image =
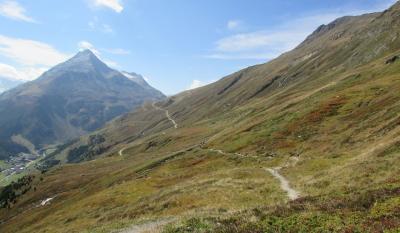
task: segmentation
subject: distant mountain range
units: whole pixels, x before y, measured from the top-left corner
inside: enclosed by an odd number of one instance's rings
[[[89,49],[79,53],[69,60],[49,70],[36,80],[23,84],[0,95],[0,158],[5,158],[11,154],[27,150],[26,144],[14,138],[24,139],[22,141],[28,142],[38,148],[54,143],[62,142],[95,130],[102,126],[108,121],[141,105],[146,101],[160,100],[165,97],[162,93],[149,85],[141,76],[134,73],[120,72],[110,68],[95,56]],[[8,85],[13,83],[3,82]]]

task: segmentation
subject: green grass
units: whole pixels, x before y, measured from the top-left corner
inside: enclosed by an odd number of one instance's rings
[[[322,196],[318,197],[301,199],[293,202],[288,206],[277,206],[273,208],[258,208],[244,212],[228,218],[221,217],[213,218],[195,218],[184,221],[179,224],[172,224],[165,228],[164,233],[175,233],[196,232],[201,233],[212,232],[221,233],[236,232],[234,233],[267,232],[344,232],[397,232],[400,228],[400,217],[399,198],[400,186],[395,187],[388,187],[366,192],[355,193],[338,196]]]
[[[363,68],[359,70],[361,76],[345,78],[336,85],[309,95],[305,92],[295,93],[286,100],[282,98],[279,105],[268,106],[271,102],[262,105],[260,100],[234,110],[229,117],[210,118],[192,126],[148,135],[131,143],[124,144],[113,152],[94,161],[54,168],[35,181],[36,192],[30,192],[18,201],[15,207],[9,212],[0,211],[0,217],[12,216],[32,203],[37,203],[46,198],[57,195],[51,205],[24,212],[8,224],[6,230],[11,231],[19,228],[21,232],[70,231],[106,232],[111,229],[122,228],[146,220],[174,217],[181,219],[196,219],[182,224],[186,227],[170,226],[167,232],[191,232],[186,229],[195,229],[199,232],[230,232],[235,228],[239,232],[305,232],[344,231],[349,228],[354,232],[365,230],[366,221],[372,221],[372,227],[382,221],[381,216],[396,217],[396,196],[385,198],[361,211],[357,209],[363,207],[363,193],[373,192],[372,188],[384,188],[389,183],[396,186],[400,181],[391,179],[400,173],[398,142],[388,140],[396,134],[396,126],[392,126],[390,122],[397,117],[397,101],[386,97],[394,97],[399,87],[394,76],[368,78]],[[283,165],[293,155],[300,156],[300,161],[293,167],[287,167],[280,171],[305,198],[286,206],[287,196],[279,187],[279,182],[263,169]],[[218,134],[204,147],[256,156],[260,158],[243,158],[231,155],[223,155],[200,148],[174,153],[202,142],[212,135],[210,131]],[[365,153],[377,144],[384,143],[382,149],[372,153]],[[369,143],[371,132],[380,132],[378,137]],[[334,213],[335,206],[348,205],[353,209],[344,208]],[[386,104],[384,109],[371,111],[382,103]],[[128,147],[120,157],[117,152],[122,147]],[[278,215],[270,210],[282,210],[284,215]],[[333,209],[323,209],[324,204]]]
[[[0,219],[12,219],[2,226],[5,232],[107,232],[148,221],[173,217],[178,221],[166,227],[165,232],[239,232],[397,232],[399,227],[400,154],[400,96],[400,63],[385,65],[386,56],[361,65],[346,59],[356,52],[362,54],[355,41],[349,42],[347,37],[333,42],[328,35],[320,40],[331,45],[318,55],[318,59],[299,60],[313,43],[269,64],[251,67],[213,85],[172,97],[170,102],[160,103],[174,116],[180,127],[174,130],[163,114],[147,105],[123,119],[118,119],[96,133],[104,137],[99,146],[108,149],[92,161],[58,166],[43,174],[38,174],[33,184],[36,189],[21,197],[10,210],[0,210]],[[278,181],[264,169],[282,166],[280,172],[301,195],[300,199],[290,202]],[[249,98],[272,77],[282,75],[293,80],[283,87],[274,86],[254,98]],[[62,149],[56,158],[64,158],[73,148],[87,145],[90,137],[86,136]],[[30,209],[32,205],[52,196],[56,197],[49,206]],[[221,96],[217,94],[241,74],[242,79]],[[207,149],[219,149],[232,153],[224,155]],[[291,158],[299,158],[298,163],[290,165]],[[118,150],[125,148],[123,157],[118,155]],[[341,50],[347,42],[349,50]],[[252,157],[234,156],[238,153]],[[363,25],[357,24],[353,26],[359,29]],[[373,22],[360,20],[368,25]]]

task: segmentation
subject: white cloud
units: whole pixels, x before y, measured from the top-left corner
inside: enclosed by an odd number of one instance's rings
[[[100,57],[101,53],[96,49],[94,45],[87,41],[81,41],[78,43],[78,47],[80,51],[88,49],[92,51],[96,56]]]
[[[298,31],[291,29],[278,31],[261,31],[250,33],[236,35],[224,38],[216,42],[216,46],[213,54],[205,56],[209,58],[222,59],[271,59],[288,50],[292,49],[304,39],[308,33],[305,31]]]
[[[25,67],[20,69],[16,69],[15,67],[6,64],[0,63],[0,73],[1,77],[4,77],[13,80],[29,81],[35,79],[45,72],[49,68],[45,67]]]
[[[282,25],[275,29],[246,33],[242,33],[223,38],[216,42],[213,54],[205,56],[208,58],[219,59],[251,59],[264,60],[271,59],[278,56],[284,52],[293,49],[302,41],[318,26],[323,23],[326,23],[336,18],[337,15],[334,16],[328,15],[316,16],[298,19]],[[300,28],[299,25],[303,25]]]
[[[6,64],[0,63],[0,71],[1,77],[4,77],[13,80],[18,80],[20,79],[20,75],[16,68],[15,68],[12,66]]]
[[[26,15],[26,10],[16,1],[7,0],[0,3],[0,15],[7,17],[11,19],[29,22],[33,23],[37,22],[34,19]]]
[[[0,56],[6,57],[26,66],[34,66],[38,65],[47,66],[52,66],[61,62],[65,61],[69,56],[65,54],[58,51],[51,46],[45,43],[37,41],[24,39],[14,38],[4,36],[0,34]]]
[[[257,50],[263,48],[268,47],[281,50],[290,48],[294,46],[300,38],[307,34],[303,32],[292,31],[270,32],[264,32],[260,31],[260,32],[241,34],[236,35],[219,40],[216,44],[216,50],[222,52],[235,52]],[[298,39],[292,39],[296,37]]]
[[[36,78],[51,67],[68,59],[71,56],[58,51],[50,45],[42,42],[31,40],[17,38],[13,38],[0,35],[0,56],[6,58],[12,63],[19,65],[17,66],[12,66],[8,64],[0,63],[0,74],[4,77],[17,80],[32,80]]]
[[[380,11],[387,8],[387,7],[395,2],[394,0],[386,0],[376,5],[369,9],[356,10],[352,9],[344,10],[334,10],[330,12],[321,12],[317,14],[304,17],[288,21],[276,27],[258,31],[246,33],[241,33],[223,38],[215,42],[215,46],[212,53],[203,57],[214,59],[223,59],[227,60],[232,59],[246,59],[267,60],[272,59],[287,51],[291,50],[299,44],[320,25],[329,23],[337,18],[346,15],[358,15],[370,12]],[[229,21],[227,27],[230,28],[234,28],[238,25],[233,21]]]
[[[122,12],[124,8],[120,0],[91,0],[92,4],[97,7],[106,7],[111,9],[118,13]]]
[[[238,20],[229,20],[227,24],[227,28],[230,30],[234,30],[239,28],[242,24],[242,21]]]
[[[215,81],[209,81],[209,82],[197,80],[193,80],[191,84],[186,90],[190,90],[198,88],[209,84]]]

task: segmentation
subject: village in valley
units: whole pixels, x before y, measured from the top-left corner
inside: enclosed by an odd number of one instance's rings
[[[0,170],[4,177],[6,177],[10,176],[14,174],[19,174],[25,171],[29,166],[32,163],[42,156],[41,155],[38,151],[36,154],[28,153],[19,153],[18,155],[14,156],[10,156],[9,160],[6,161],[6,165],[2,167],[0,167]]]

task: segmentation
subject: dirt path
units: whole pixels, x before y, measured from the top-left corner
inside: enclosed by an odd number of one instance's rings
[[[155,105],[155,102],[153,102],[152,105],[156,110],[164,111],[166,116],[167,117],[169,121],[171,121],[174,126],[175,129],[179,128],[178,127],[178,125],[174,119],[170,116],[169,111],[159,107]]]
[[[179,128],[178,127],[178,125],[174,119],[170,116],[169,111],[159,107],[155,105],[155,102],[153,102],[151,106],[157,110],[166,112],[165,113],[165,114],[169,121],[171,121],[174,126],[175,129]],[[125,147],[118,151],[119,156],[123,156],[123,152],[128,148]]]
[[[300,196],[299,192],[290,187],[290,184],[288,180],[279,173],[279,171],[283,168],[281,167],[278,167],[274,168],[266,168],[266,172],[267,170],[273,176],[280,181],[280,185],[281,189],[285,191],[290,200],[296,200]]]
[[[280,181],[280,185],[281,189],[285,191],[290,200],[295,200],[300,197],[300,193],[291,187],[289,181],[283,176],[278,172],[283,168],[286,168],[295,166],[299,161],[299,157],[291,157],[289,161],[287,161],[283,167],[267,168],[264,169],[269,172],[273,176]],[[247,156],[237,153],[228,153],[221,150],[211,148],[207,150],[218,153],[224,155],[235,155],[241,157],[257,157],[255,156]]]
[[[245,155],[238,153],[233,153],[225,152],[221,150],[217,149],[209,148],[208,150],[212,152],[215,152],[221,154],[221,155],[234,156],[245,158],[260,158],[257,156],[249,155]]]
[[[123,149],[119,150],[118,154],[120,155],[118,156],[123,156],[124,149],[125,150],[128,148],[121,148]]]
[[[224,155],[229,155],[221,150],[213,149],[209,149],[209,151],[218,153]]]
[[[299,161],[299,157],[290,157],[290,159],[285,163],[283,167],[268,168],[264,169],[269,172],[273,176],[280,181],[280,185],[281,189],[285,191],[290,200],[295,200],[299,198],[300,197],[300,193],[296,190],[294,189],[290,186],[290,182],[283,176],[278,172],[283,168],[287,168],[296,166]]]

